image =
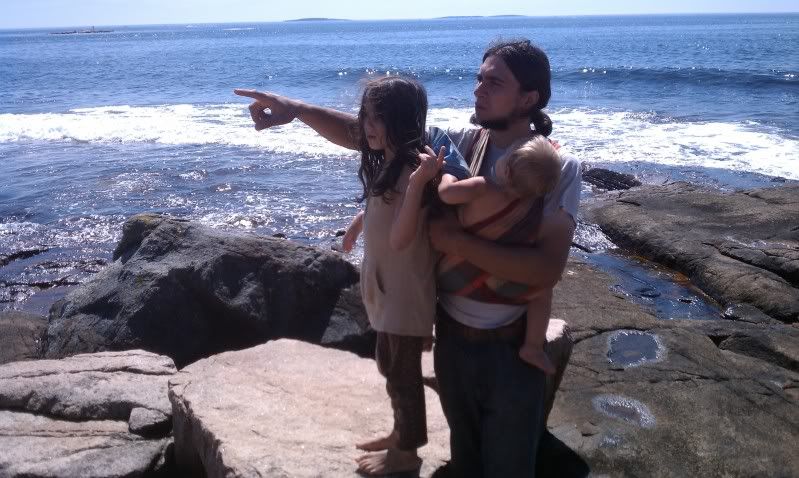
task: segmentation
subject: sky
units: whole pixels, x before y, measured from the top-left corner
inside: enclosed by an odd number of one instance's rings
[[[349,0],[136,0],[0,0],[0,29],[79,26],[207,23],[239,23],[279,21],[310,17],[344,18],[353,20],[427,18],[458,15],[518,15],[541,16],[694,13],[767,13],[799,11],[799,3],[795,0],[672,0],[660,2],[633,0],[549,0],[484,0],[480,2],[459,0],[413,0],[391,1],[374,0],[370,2]]]

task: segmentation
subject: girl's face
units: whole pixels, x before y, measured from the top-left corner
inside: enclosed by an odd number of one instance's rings
[[[372,105],[368,103],[365,107],[364,130],[368,144],[370,149],[377,151],[383,151],[387,148],[386,129],[384,121],[376,114]]]

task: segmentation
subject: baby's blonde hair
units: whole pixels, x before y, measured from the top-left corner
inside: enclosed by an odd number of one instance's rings
[[[547,137],[537,134],[534,138],[514,144],[507,158],[510,184],[511,190],[520,197],[542,196],[554,190],[558,183],[562,167],[560,156]]]

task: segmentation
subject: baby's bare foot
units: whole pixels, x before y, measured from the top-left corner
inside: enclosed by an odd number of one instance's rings
[[[529,364],[543,371],[545,374],[550,375],[555,374],[556,370],[548,355],[541,346],[537,346],[533,344],[524,344],[519,351],[520,358]]]
[[[421,465],[422,460],[418,457],[416,450],[410,451],[404,451],[393,447],[382,453],[375,453],[364,455],[356,459],[359,472],[371,476],[377,476],[409,471],[417,470]]]
[[[392,431],[389,435],[371,440],[369,441],[356,444],[356,448],[365,451],[371,452],[387,450],[388,449],[396,446],[399,438],[396,431]]]

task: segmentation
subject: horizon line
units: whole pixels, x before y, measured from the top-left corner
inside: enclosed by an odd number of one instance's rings
[[[612,13],[590,14],[552,15],[531,15],[509,14],[487,15],[459,15],[422,18],[389,18],[357,19],[314,17],[296,18],[279,20],[251,21],[197,22],[155,23],[107,24],[100,23],[76,25],[59,25],[16,27],[0,27],[0,31],[51,29],[62,28],[81,28],[94,26],[107,27],[165,26],[206,25],[249,25],[306,22],[368,22],[391,21],[421,21],[467,19],[486,19],[507,17],[520,18],[567,18],[590,17],[644,17],[648,16],[657,17],[673,16],[748,15],[778,15],[782,14],[793,15],[799,14],[799,11],[780,11],[768,12],[743,11],[739,12],[685,12],[663,13]]]

